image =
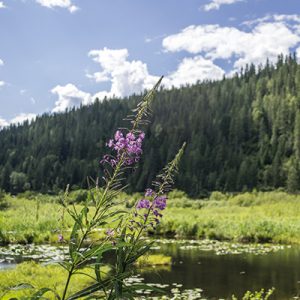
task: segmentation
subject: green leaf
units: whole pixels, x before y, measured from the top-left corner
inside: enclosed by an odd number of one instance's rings
[[[53,290],[49,288],[43,288],[39,290],[34,294],[30,297],[30,300],[40,300],[43,295],[48,292],[50,292],[54,294],[56,299],[60,300],[61,299],[59,295]]]
[[[9,287],[8,290],[14,290],[29,289],[33,289],[34,287],[34,286],[28,283],[21,283],[17,285],[12,287]]]
[[[102,258],[102,254],[99,254],[97,257],[96,263],[94,268],[96,277],[97,278],[97,282],[102,282],[100,270],[100,262]]]
[[[138,251],[137,250],[136,254],[129,258],[126,262],[128,264],[130,264],[134,262],[141,256],[148,252],[153,244],[154,243],[151,243],[147,245],[142,248]]]
[[[79,235],[78,231],[83,227],[82,225],[82,221],[84,217],[86,217],[88,212],[88,208],[84,206],[80,213],[77,217],[73,226],[73,228],[70,237],[69,248],[69,252],[70,256],[72,259],[72,261],[75,261],[78,256],[77,250],[80,248],[79,241]]]

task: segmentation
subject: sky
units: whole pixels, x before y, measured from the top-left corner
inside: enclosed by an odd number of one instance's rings
[[[0,128],[13,123],[21,123],[26,119],[31,120],[44,113],[60,113],[71,107],[90,104],[97,98],[125,97],[135,93],[140,93],[152,87],[161,75],[164,75],[163,85],[167,89],[206,80],[218,80],[225,76],[229,77],[248,63],[264,64],[267,58],[274,63],[279,54],[297,53],[300,59],[300,0],[140,0],[0,0]]]

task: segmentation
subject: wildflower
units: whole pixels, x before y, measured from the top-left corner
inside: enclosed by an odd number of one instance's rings
[[[119,161],[122,154],[124,159],[124,164],[129,166],[139,161],[140,157],[142,153],[142,142],[145,136],[144,132],[140,132],[138,136],[137,136],[132,132],[127,133],[125,137],[123,133],[118,129],[114,135],[114,139],[110,139],[106,145],[117,152],[116,158],[110,158],[106,155],[101,161],[101,163],[110,163],[114,167]]]
[[[63,242],[64,240],[64,238],[62,234],[59,234],[58,236],[58,240],[59,242]]]
[[[166,203],[167,197],[165,196],[159,196],[155,198],[153,202],[153,207],[158,209],[160,210],[164,210],[166,207]]]
[[[151,196],[155,193],[154,192],[152,189],[148,188],[147,190],[146,188],[145,196],[148,197],[146,196]]]
[[[143,200],[140,200],[137,204],[136,208],[139,209],[145,208],[149,209],[150,207],[150,201],[146,199],[141,199]]]

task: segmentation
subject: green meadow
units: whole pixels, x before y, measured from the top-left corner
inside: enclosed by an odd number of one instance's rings
[[[168,205],[161,223],[154,232],[149,232],[149,236],[203,239],[211,239],[249,243],[269,243],[300,244],[300,195],[289,194],[282,191],[241,193],[236,195],[213,192],[207,199],[190,199],[183,192],[174,191],[169,194]],[[71,218],[59,203],[59,196],[52,196],[27,193],[16,196],[5,195],[2,200],[2,208],[0,212],[0,243],[3,245],[11,243],[57,243],[60,232],[67,241],[72,222]],[[71,193],[68,199],[70,206],[80,207],[80,203],[84,198],[86,191],[77,191]],[[142,195],[136,194],[132,195],[120,194],[125,209],[129,209]],[[103,228],[93,234],[92,238],[98,239],[105,233]],[[93,211],[92,205],[89,212]]]

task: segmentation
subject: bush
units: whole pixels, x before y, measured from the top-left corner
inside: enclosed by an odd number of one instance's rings
[[[6,198],[5,192],[2,190],[0,190],[0,210],[4,210],[4,209],[8,208],[9,204]]]

